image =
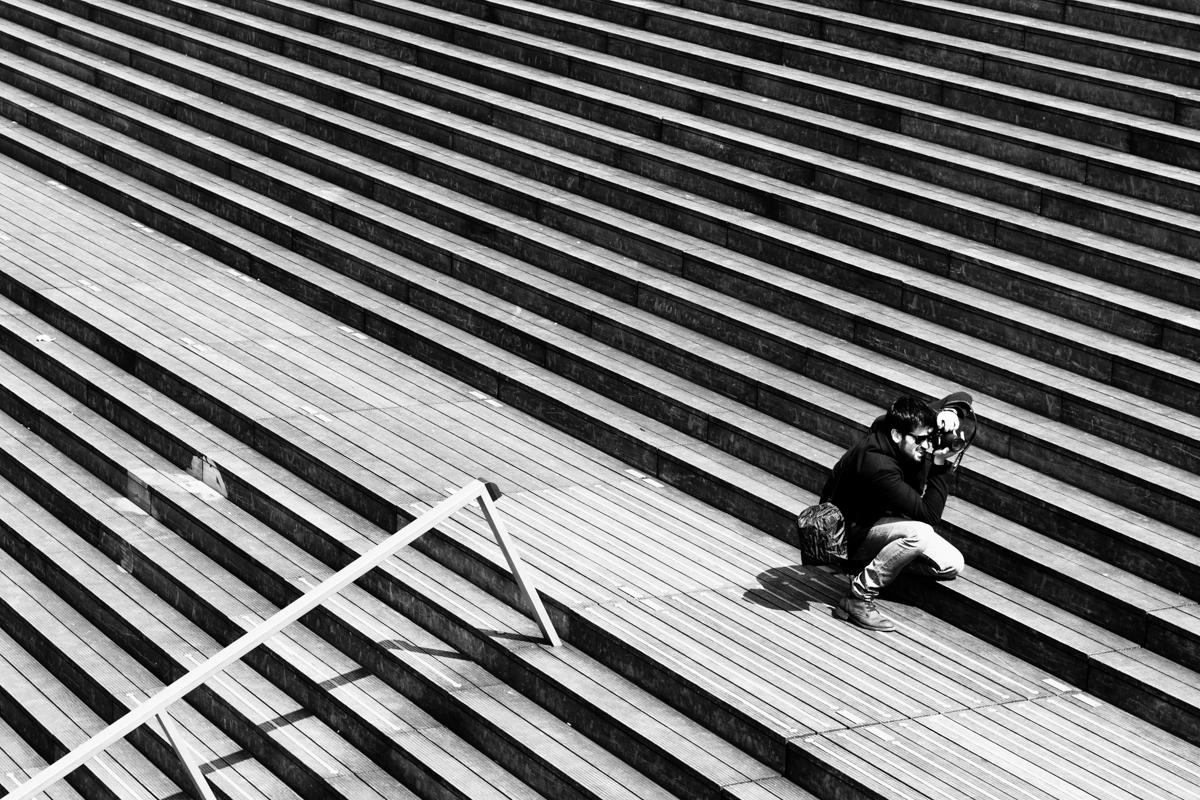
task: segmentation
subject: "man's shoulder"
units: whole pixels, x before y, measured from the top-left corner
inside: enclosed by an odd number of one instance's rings
[[[893,455],[873,449],[864,453],[861,462],[863,472],[872,472],[898,470],[902,469],[899,462]]]

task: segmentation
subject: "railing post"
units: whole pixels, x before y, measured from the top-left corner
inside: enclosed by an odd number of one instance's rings
[[[178,729],[168,711],[164,708],[157,715],[166,735],[168,742],[172,745],[195,789],[200,800],[216,800],[210,785],[192,756]]]
[[[526,573],[518,553],[495,504],[501,494],[495,483],[486,483],[486,491],[479,494],[478,503],[503,553],[525,599],[532,609],[535,619],[544,636],[553,647],[559,647],[562,643],[556,632],[530,576]]]

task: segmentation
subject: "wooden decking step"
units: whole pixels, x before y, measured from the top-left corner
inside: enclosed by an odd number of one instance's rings
[[[5,632],[0,633],[0,715],[33,749],[41,760],[53,761],[80,745],[109,724],[51,674],[36,656],[23,649],[20,644]],[[182,793],[178,786],[160,771],[126,739],[75,771],[66,781],[55,785],[47,795],[73,798],[109,797],[124,800],[165,800],[179,797]],[[201,739],[185,734],[190,745],[211,758],[213,754]],[[231,788],[250,788],[250,797],[265,797],[239,780]],[[206,773],[220,784],[225,771]]]
[[[1148,510],[1162,518],[1168,519],[1179,524],[1185,524],[1189,517],[1185,507],[1181,506],[1176,510],[1169,509],[1164,506],[1160,506],[1153,509]],[[1176,482],[1177,485],[1186,489],[1186,482]],[[1097,457],[1097,463],[1103,462],[1103,457]],[[560,345],[559,349],[562,349]]]
[[[1144,425],[1149,418],[1143,409],[1139,409],[1138,411],[1124,415],[1126,421],[1137,423],[1140,419]],[[990,358],[992,368],[1011,360],[1008,354],[993,348],[996,352]],[[955,348],[955,354],[980,349],[978,342],[965,342],[963,346]],[[1094,398],[1102,403],[1110,402],[1114,396],[1111,390],[1094,394]],[[945,333],[923,337],[927,341],[931,339],[945,338]],[[1169,459],[1174,448],[1163,448],[1163,452]],[[1022,380],[1027,380],[1030,376],[1030,369],[1026,366]],[[1077,382],[1073,382],[1072,393],[1076,392],[1081,388]],[[1061,401],[1058,397],[1048,398],[1049,403],[1054,404]],[[1138,440],[1135,436],[1127,441],[1136,444]],[[1094,406],[1090,413],[1095,414]],[[1046,370],[1040,370],[1044,375]]]
[[[0,719],[0,773],[3,777],[0,782],[6,792],[11,792],[47,766],[46,760],[6,722]],[[81,800],[81,796],[67,781],[60,781],[45,792],[43,796],[56,800]]]
[[[164,683],[114,643],[5,550],[0,556],[5,571],[0,581],[0,601],[5,609],[4,657],[6,705],[3,716],[26,736],[37,736],[35,747],[49,760],[57,759],[160,690]],[[195,698],[173,704],[170,711],[207,778],[227,796],[247,798],[298,798],[279,778],[193,708]],[[115,745],[92,767],[81,767],[84,775],[91,771],[94,780],[120,785],[109,797],[176,797],[184,774],[178,758],[157,726],[150,724]],[[56,522],[19,492],[9,487],[3,504],[5,546],[13,545],[11,524],[35,528]],[[83,785],[69,779],[84,795],[96,796]],[[17,506],[29,507],[30,517]],[[156,634],[170,636],[158,628]]]
[[[1192,128],[1021,89],[931,68],[918,68],[897,59],[866,53],[848,63],[846,80],[678,41],[672,37],[612,24],[542,6],[542,14],[559,38],[570,37],[571,42],[547,46],[547,39],[531,33],[401,0],[377,0],[363,10],[371,19],[450,40],[457,38],[469,46],[529,64],[539,50],[538,66],[573,77],[586,74],[594,81],[604,81],[604,73],[626,70],[641,65],[805,105],[814,105],[814,94],[828,92],[854,104],[876,99],[867,93],[879,93],[879,100],[900,98],[961,113],[976,115],[1181,165],[1179,159],[1194,159],[1200,151],[1200,133]],[[277,0],[275,14],[287,15],[285,9],[305,7],[301,0]],[[575,63],[589,50],[596,51],[591,69]],[[809,48],[820,49],[820,43],[801,39]],[[470,37],[455,33],[456,27],[473,32]],[[818,110],[826,110],[827,100],[815,102]]]
[[[534,793],[485,761],[481,755],[372,677],[356,679],[346,697],[332,700],[315,696],[349,684],[327,677],[375,672],[492,752],[505,756],[513,771],[535,781],[554,797],[662,797],[672,796],[525,700],[445,643],[429,635],[360,589],[351,589],[331,603],[317,627],[329,639],[372,666],[366,671],[304,629],[292,629],[268,644],[273,657],[253,662],[294,695],[310,695],[308,702],[324,720],[339,720],[342,733],[377,753],[395,751],[379,759],[423,792],[476,797],[535,797]],[[198,608],[207,629],[230,635],[273,612],[270,601],[254,593],[238,577],[281,601],[292,600],[333,572],[203,486],[139,446],[141,458],[119,448],[126,436],[105,423],[99,431],[47,404],[38,428],[54,430],[63,449],[79,454],[90,450],[87,462],[104,465],[109,483],[127,484],[126,494],[143,504],[126,513],[152,513],[189,538],[191,546],[164,530],[120,540],[127,533],[115,523],[104,525],[112,556],[119,553],[127,566],[180,608]],[[70,480],[50,477],[51,461],[37,459],[41,445],[31,442],[28,448],[6,447],[6,456],[24,470],[22,479],[63,488]],[[517,618],[521,638],[528,638],[529,622],[510,612],[495,615],[477,604],[465,612],[478,630],[509,630]],[[711,761],[696,771],[728,786],[762,776],[715,767]],[[77,467],[71,473],[82,491],[90,482]],[[346,729],[348,719],[369,730],[366,734]],[[412,764],[424,764],[425,775],[412,774]],[[464,603],[443,592],[444,602]],[[655,737],[661,747],[667,738],[661,731]]]
[[[808,15],[791,14],[793,24],[784,29],[741,16],[715,15],[703,8],[684,8],[666,3],[607,0],[578,9],[585,15],[612,23],[659,33],[680,40],[769,62],[852,80],[868,71],[886,70],[888,77],[883,83],[889,91],[900,92],[905,80],[896,76],[903,70],[918,81],[927,81],[937,74],[955,73],[1196,128],[1200,95],[1183,86],[1084,65],[1036,53],[1024,52],[989,42],[976,42],[860,16],[810,7]],[[505,19],[507,24],[532,32],[561,29],[561,23],[550,22],[544,6],[560,9],[563,4],[507,0],[496,2],[489,16],[484,3],[476,12],[483,18]],[[461,4],[434,1],[428,5],[462,11]],[[868,53],[885,57],[875,62]]]
[[[1045,501],[1039,500],[1027,524],[1041,524],[1044,520],[1046,507],[1053,508],[1057,504],[1066,508],[1055,523],[1056,535],[1078,545],[1090,539],[1089,549],[1119,563],[1126,563],[1143,574],[1166,581],[1168,585],[1187,591],[1189,586],[1194,587],[1194,581],[1187,577],[1189,566],[1195,564],[1196,559],[1182,541],[1173,543],[1169,530],[1155,535],[1144,529],[1147,522],[1132,525],[1125,524],[1123,509],[1113,507],[1097,519],[1095,502],[1085,511],[1079,511],[1048,493]],[[980,497],[1009,492],[1013,476],[1002,471],[993,488],[983,488]],[[831,448],[825,458],[816,462],[815,477],[801,481],[802,485],[816,485],[824,471],[836,455]],[[1184,572],[1176,578],[1173,565],[1167,569],[1145,567],[1146,553],[1156,553],[1157,564],[1182,565]],[[1115,550],[1109,541],[1110,530],[1122,531],[1128,543]],[[1046,481],[1025,478],[1024,482],[1035,495],[1046,489]],[[875,414],[865,409],[862,417],[852,424],[861,426]],[[775,437],[768,424],[764,429],[768,431],[759,441]],[[735,429],[743,424],[732,419],[723,425],[732,425]],[[1125,550],[1136,541],[1142,550]],[[1058,498],[1068,498],[1069,491],[1059,490]],[[845,399],[834,402],[845,404]],[[817,443],[818,450],[825,447]]]
[[[319,432],[319,429],[307,424],[303,427],[310,431],[310,435],[314,434]],[[333,452],[332,450],[329,452]]]
[[[1028,288],[1018,290],[1009,283],[1007,292],[1023,294],[1024,301],[1070,316],[1088,325],[1106,325],[1109,331],[1189,357],[1200,351],[1199,337],[1187,309],[1120,291],[1096,280],[1026,259],[1016,258],[951,237],[942,237],[938,244],[949,248],[949,257],[962,261],[963,279],[973,270],[1003,273],[1003,279],[1027,282]],[[412,149],[381,126],[348,121],[343,113],[318,106],[283,94],[270,101],[264,100],[265,88],[260,84],[248,84],[220,70],[210,69],[184,83],[223,85],[222,98],[242,97],[238,102],[258,114],[269,113],[276,122],[286,122],[303,112],[307,129],[324,129],[323,136],[364,155],[379,156],[390,148],[395,163],[410,164],[426,178],[467,191],[521,213],[538,205],[537,195],[510,175],[506,181],[502,173],[481,181],[482,163],[427,153],[427,148]],[[478,144],[458,147],[469,152],[493,153],[492,164],[545,180],[556,172],[555,184],[566,187],[588,184],[592,195],[601,198],[613,191],[641,196],[649,208],[665,204],[646,180],[632,184],[618,173],[543,149],[541,154],[530,153],[530,140],[505,135],[462,119],[452,138],[465,141],[471,131],[480,137]],[[753,204],[792,203],[798,199],[788,186],[692,157],[668,147],[658,147],[656,175],[679,186],[691,186],[697,174],[708,173],[710,182],[725,173],[719,187],[695,187],[713,199]],[[862,214],[849,204],[829,198],[819,204],[823,215],[833,213],[831,202],[841,209],[841,225],[848,226],[845,236],[855,236],[862,244],[885,253],[910,248],[918,241],[928,243],[930,237],[907,221],[886,222],[876,213]],[[113,76],[105,85],[116,89],[123,80],[124,94],[161,109],[177,103],[176,117],[196,105],[196,97],[163,87],[159,89],[133,71],[122,77]],[[333,151],[317,162],[309,158],[307,169],[351,188],[364,185],[344,168],[344,160]],[[206,130],[242,141],[248,132],[233,133],[224,115],[199,116],[191,110],[187,119],[194,125],[207,118]],[[330,76],[330,90],[381,94],[374,88]],[[937,271],[944,256],[923,251],[916,265]],[[23,42],[22,52],[35,56],[36,34],[25,33],[15,37]],[[139,61],[149,60],[158,49],[112,33],[127,45],[150,50],[152,55],[139,55]],[[405,114],[410,121],[425,120],[429,107],[417,106]],[[62,47],[52,54],[56,62],[77,57],[78,51]],[[731,191],[758,185],[754,197],[725,197]],[[78,21],[87,36],[98,39],[104,29]],[[98,72],[121,68],[85,62],[80,67]],[[837,182],[855,182],[864,176],[853,169]],[[613,148],[633,146],[628,139],[617,136],[612,142]],[[425,167],[432,159],[446,165],[446,170],[431,170]],[[425,137],[443,142],[449,131]],[[57,14],[59,26],[73,18]],[[164,64],[171,59],[166,51],[158,52]],[[926,190],[914,189],[916,194],[928,200]],[[871,186],[882,190],[888,183],[878,181]],[[454,118],[442,125],[455,129]],[[1109,308],[1100,314],[1093,304]],[[1103,207],[1110,210],[1115,203],[1105,201]],[[781,189],[789,196],[771,196]],[[980,303],[964,301],[977,310]],[[153,101],[144,95],[153,91]]]
[[[983,53],[992,45],[1186,86],[1200,86],[1194,65],[1200,62],[1195,51],[1131,37],[1103,33],[1058,22],[944,0],[883,0],[863,9],[858,2],[833,2],[817,5],[791,0],[768,2],[761,0],[713,0],[691,6],[715,14],[761,25],[839,41],[853,32],[856,42],[863,41],[856,27],[843,32],[844,19],[852,23],[865,19],[865,27],[882,22],[894,24],[880,29],[922,30],[939,33],[957,40],[967,39],[984,44]],[[935,38],[919,47],[919,52],[943,53]],[[890,46],[885,37],[878,37],[877,46]],[[1182,12],[1188,0],[1161,0],[1180,3]],[[815,23],[831,20],[824,31]]]

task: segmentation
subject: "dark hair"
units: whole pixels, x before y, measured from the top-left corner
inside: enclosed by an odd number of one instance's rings
[[[922,427],[936,428],[936,413],[923,401],[913,396],[904,396],[897,399],[888,410],[885,420],[885,430],[895,430],[902,434],[910,434]]]

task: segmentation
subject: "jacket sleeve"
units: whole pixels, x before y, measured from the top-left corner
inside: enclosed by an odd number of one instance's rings
[[[881,509],[890,514],[934,525],[940,521],[948,495],[950,470],[944,466],[935,466],[931,469],[924,496],[905,481],[900,466],[893,459],[872,455],[864,463],[864,489],[872,494]]]

